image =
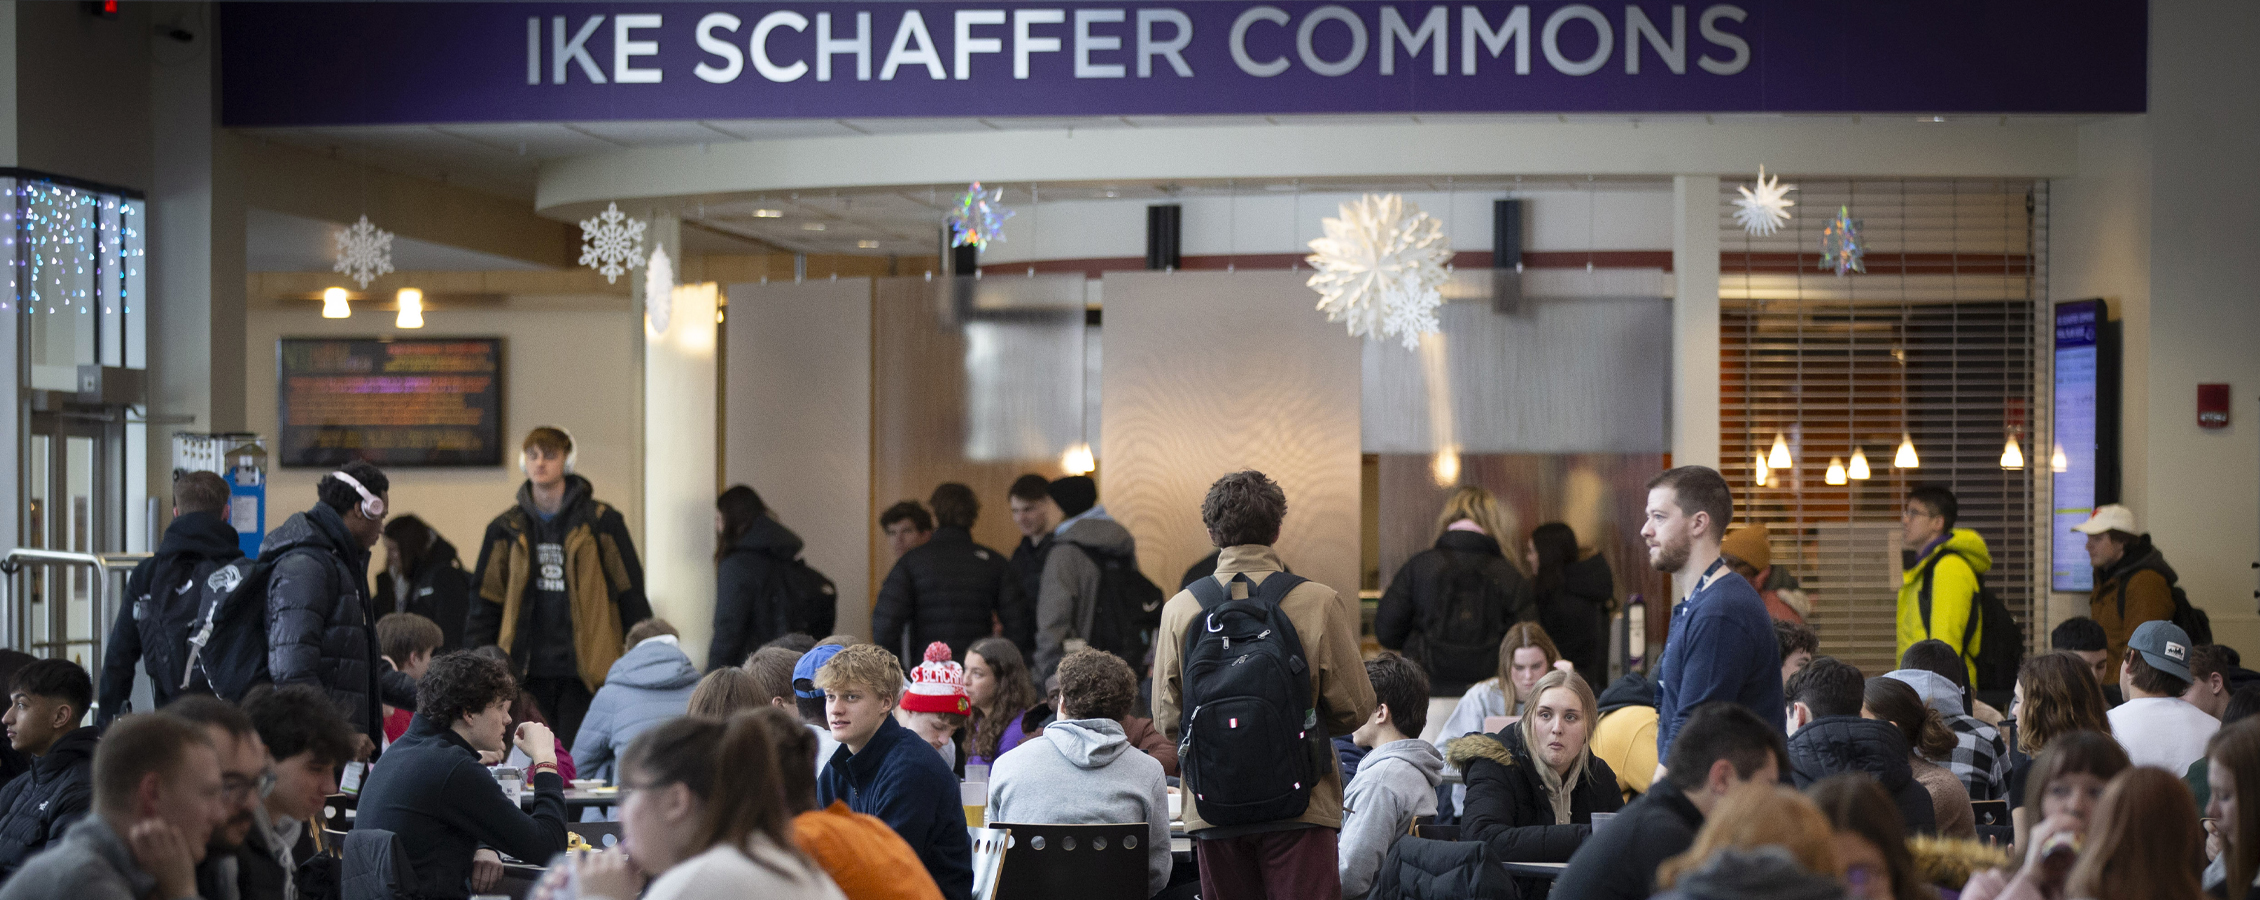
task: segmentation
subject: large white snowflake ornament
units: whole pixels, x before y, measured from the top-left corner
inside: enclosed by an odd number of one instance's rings
[[[1778,175],[1769,181],[1761,164],[1755,191],[1749,186],[1737,186],[1742,198],[1732,202],[1737,208],[1735,219],[1748,234],[1760,236],[1770,235],[1791,218],[1788,208],[1796,204],[1787,198],[1787,193],[1799,189],[1795,184],[1782,186]]]
[[[364,289],[377,277],[394,271],[391,246],[394,235],[390,232],[375,228],[365,214],[354,225],[337,232],[335,236],[335,261],[332,271],[346,274]]]
[[[607,277],[608,283],[616,282],[618,277],[645,262],[644,239],[647,223],[629,218],[619,210],[616,203],[610,203],[606,211],[597,216],[580,222],[584,241],[579,264],[591,266]]]
[[[1316,308],[1325,313],[1329,322],[1347,322],[1348,334],[1375,339],[1386,336],[1400,337],[1406,349],[1417,349],[1420,336],[1441,330],[1436,311],[1442,304],[1440,289],[1450,278],[1445,267],[1451,255],[1440,222],[1397,194],[1366,196],[1339,206],[1340,217],[1321,220],[1326,236],[1308,242],[1314,253],[1306,259],[1317,271],[1306,283],[1321,295]]]
[[[650,326],[655,333],[665,333],[671,323],[672,297],[675,280],[672,262],[663,247],[655,247],[651,252],[644,283],[644,303]]]

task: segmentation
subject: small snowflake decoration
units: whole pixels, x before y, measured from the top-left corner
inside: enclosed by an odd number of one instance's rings
[[[947,218],[952,236],[952,246],[972,246],[984,249],[990,242],[1004,241],[1003,222],[1015,213],[1001,206],[1002,188],[984,194],[981,183],[975,182],[957,199],[956,206]]]
[[[1441,223],[1398,195],[1368,195],[1340,206],[1340,217],[1321,220],[1326,236],[1308,243],[1314,253],[1306,259],[1317,271],[1305,283],[1321,295],[1317,307],[1332,322],[1347,322],[1348,334],[1375,339],[1386,336],[1400,337],[1406,349],[1416,349],[1421,335],[1441,330],[1436,311],[1442,304],[1440,289],[1450,277],[1445,266],[1452,254],[1444,239]]]
[[[1866,247],[1861,236],[1862,221],[1849,218],[1847,207],[1840,206],[1839,214],[1825,225],[1822,232],[1822,262],[1824,266],[1833,266],[1840,277],[1850,272],[1865,273],[1864,258]]]
[[[1769,181],[1761,165],[1754,192],[1750,186],[1738,186],[1742,198],[1732,202],[1737,208],[1735,219],[1748,234],[1760,236],[1771,235],[1791,218],[1788,208],[1796,204],[1786,197],[1787,193],[1798,189],[1796,185],[1782,186],[1778,175]]]
[[[644,304],[651,328],[658,333],[666,332],[671,322],[672,300],[675,278],[672,262],[663,247],[655,247],[651,252],[644,283]]]
[[[337,232],[335,236],[336,261],[333,266],[333,272],[345,273],[364,289],[377,277],[394,271],[391,246],[394,234],[374,227],[367,216],[363,214],[354,225]]]
[[[611,283],[634,267],[642,266],[645,260],[644,239],[647,223],[629,218],[613,203],[598,216],[580,222],[584,241],[579,264],[593,267]]]

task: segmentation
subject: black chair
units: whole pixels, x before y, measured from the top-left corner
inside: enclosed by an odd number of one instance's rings
[[[2009,802],[2004,798],[1995,800],[1973,801],[1972,805],[1976,824],[1983,825],[2008,826],[2012,824]]]
[[[340,900],[392,900],[409,895],[415,886],[413,876],[396,835],[390,830],[360,829],[347,833],[343,846]]]
[[[323,827],[328,830],[342,832],[352,832],[357,804],[357,794],[333,794],[325,799],[323,813]]]
[[[1062,896],[1081,900],[1146,900],[1148,886],[1149,830],[1145,822],[1098,825],[1047,825],[989,822],[988,828],[1008,830],[1011,834],[1004,856],[996,893],[997,900],[1053,900]]]

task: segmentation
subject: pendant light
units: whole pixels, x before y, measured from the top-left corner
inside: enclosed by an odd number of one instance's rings
[[[2054,448],[2050,461],[2050,468],[2052,472],[2059,473],[2069,472],[2069,460],[2062,446],[2059,442]]]
[[[1848,468],[1848,477],[1852,480],[1868,480],[1871,476],[1870,467],[1863,448],[1856,447]]]
[[[1840,457],[1832,457],[1825,474],[1825,482],[1830,485],[1846,485],[1848,481],[1847,472]]]
[[[1755,454],[1753,461],[1754,485],[1762,487],[1769,486],[1771,475],[1765,454]]]
[[[1086,475],[1095,469],[1095,460],[1089,444],[1079,442],[1068,449],[1063,456],[1061,465],[1065,474],[1072,476]]]
[[[323,292],[323,302],[322,317],[330,319],[338,319],[349,318],[351,314],[347,291],[341,287],[330,287]]]
[[[2006,470],[2022,470],[2025,465],[2024,457],[2015,435],[2013,433],[2005,442],[2004,450],[2000,458],[2000,466]]]
[[[396,296],[398,304],[398,314],[395,326],[402,329],[418,329],[424,327],[422,312],[422,293],[420,289],[409,287],[399,290]]]
[[[1912,469],[1919,468],[1920,462],[1914,446],[1911,440],[1911,434],[1903,433],[1902,441],[1897,450],[1893,464],[1894,468],[1905,469]]]
[[[1785,437],[1780,431],[1775,436],[1766,462],[1769,469],[1782,470],[1791,468],[1793,463]]]

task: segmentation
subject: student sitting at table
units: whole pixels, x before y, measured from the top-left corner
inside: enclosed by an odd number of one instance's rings
[[[820,806],[843,799],[852,811],[873,815],[889,824],[913,849],[948,900],[970,900],[972,887],[971,849],[959,787],[948,766],[927,743],[893,718],[903,685],[903,673],[894,653],[872,644],[857,644],[838,651],[815,675],[814,684],[826,693],[827,720],[833,737],[840,743],[817,783]]]
[[[504,662],[470,652],[455,652],[434,660],[418,684],[417,711],[408,732],[387,751],[359,794],[356,828],[389,830],[395,835],[417,881],[414,894],[429,898],[462,898],[492,891],[504,874],[495,849],[524,861],[545,861],[566,848],[564,781],[557,771],[556,742],[549,728],[535,721],[519,725],[513,738],[505,733],[519,689]],[[510,799],[480,759],[480,753],[501,753],[508,739],[531,759],[526,781],[535,796],[531,815]]]
[[[1345,788],[1345,811],[1337,862],[1345,900],[1365,897],[1396,839],[1409,833],[1415,817],[1435,815],[1443,760],[1431,743],[1417,739],[1426,724],[1429,684],[1424,668],[1401,655],[1386,651],[1364,664],[1377,699],[1375,710],[1351,736],[1356,745],[1369,751]]]
[[[1159,762],[1130,746],[1118,720],[1129,712],[1137,690],[1137,678],[1123,660],[1109,652],[1086,648],[1069,653],[1055,670],[1061,684],[1060,718],[995,762],[990,778],[986,822],[1038,824],[1111,824],[1143,822],[1147,825],[1148,897],[1167,887],[1173,868],[1165,777]]]
[[[1504,862],[1567,862],[1592,831],[1591,816],[1597,812],[1614,813],[1624,804],[1613,770],[1589,752],[1588,741],[1597,703],[1589,685],[1573,672],[1555,670],[1541,677],[1530,692],[1522,719],[1494,735],[1473,735],[1450,742],[1448,758],[1466,774],[1467,789],[1462,828],[1463,838],[1487,842],[1496,860]],[[1543,879],[1518,879],[1522,897],[1543,898],[1551,884]]]
[[[780,709],[772,711],[758,710],[746,714],[766,727],[773,745],[785,812],[793,818],[793,833],[796,844],[830,875],[848,900],[941,900],[941,893],[912,848],[881,819],[849,810],[844,801],[835,800],[828,808],[816,809],[816,736],[791,715]]]
[[[671,719],[640,734],[621,755],[618,772],[623,795],[620,845],[604,852],[576,856],[555,868],[569,867],[580,900],[719,900],[749,897],[784,900],[842,900],[843,895],[828,876],[793,843],[790,813],[778,802],[780,786],[769,730],[749,715],[737,715],[726,722],[691,715]]]

